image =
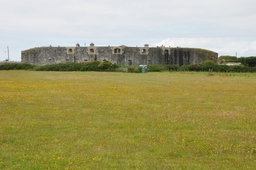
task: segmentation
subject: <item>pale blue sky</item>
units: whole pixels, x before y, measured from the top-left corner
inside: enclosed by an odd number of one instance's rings
[[[0,11],[0,61],[7,59],[6,49],[9,45],[11,60],[19,61],[21,57],[21,51],[34,47],[47,46],[73,46],[77,43],[89,45],[92,41],[96,45],[106,46],[113,45],[142,46],[147,43],[151,46],[157,46],[159,45],[203,48],[215,51],[222,55],[230,55],[247,56],[256,55],[256,12],[255,8],[256,4],[256,0],[195,0],[191,1],[187,0],[125,0],[75,0],[71,1],[63,0],[10,0],[1,2]]]

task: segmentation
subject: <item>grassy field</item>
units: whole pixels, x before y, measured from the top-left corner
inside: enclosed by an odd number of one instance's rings
[[[256,165],[256,74],[216,74],[208,77],[206,73],[151,73],[143,74],[121,73],[86,72],[46,72],[24,71],[0,71],[0,169],[39,169],[154,169],[255,169]]]

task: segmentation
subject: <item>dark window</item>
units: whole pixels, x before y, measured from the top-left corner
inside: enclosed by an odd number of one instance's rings
[[[165,62],[164,60],[165,63],[163,64],[168,64],[168,59],[169,51],[168,50],[164,50],[164,58]]]
[[[121,50],[119,48],[115,48],[117,49],[114,49],[114,53],[116,54],[120,54]]]
[[[128,60],[128,65],[131,66],[132,64],[132,60]]]

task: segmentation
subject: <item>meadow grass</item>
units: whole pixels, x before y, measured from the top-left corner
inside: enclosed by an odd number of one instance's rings
[[[46,72],[24,71],[0,71],[0,169],[120,169],[254,169],[256,164],[256,74],[250,73],[236,73],[232,74],[216,73],[212,76],[207,76],[207,73],[198,73],[174,72],[137,74],[127,73],[79,72]]]

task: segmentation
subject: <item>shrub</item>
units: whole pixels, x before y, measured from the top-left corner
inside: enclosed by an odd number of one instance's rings
[[[237,60],[240,62],[244,65],[251,67],[255,67],[256,65],[256,57],[252,56],[250,57],[242,57]]]
[[[202,64],[201,62],[201,67],[202,71],[209,71],[210,70],[217,71],[217,69],[218,65],[213,61],[209,60],[204,61]]]
[[[33,70],[40,71],[73,71],[74,69],[74,67],[72,65],[75,63],[61,63],[57,64],[52,64],[40,66],[35,67],[35,69]]]
[[[97,71],[100,69],[98,67],[100,63],[99,61],[91,61],[93,62],[89,62],[79,63],[81,64],[80,71]]]
[[[127,67],[128,71],[128,72],[133,73],[139,73],[140,71],[139,72],[139,67],[137,66],[129,66]]]
[[[168,71],[178,71],[179,69],[179,65],[174,64],[172,65],[167,65],[165,66]]]
[[[251,72],[254,70],[250,67],[246,66],[230,66],[228,71],[231,72]]]
[[[228,56],[221,56],[217,59],[220,61],[225,60],[227,62],[237,62],[237,57],[235,56],[230,56],[226,55]]]
[[[256,66],[251,68],[251,72],[256,72]]]
[[[36,66],[25,63],[3,63],[5,64],[0,64],[0,70],[25,70],[32,69]]]
[[[148,65],[148,72],[160,72],[165,71],[168,69],[163,65],[157,64],[155,65]]]
[[[93,62],[75,63],[66,63],[52,64],[41,66],[36,66],[34,69],[34,70],[39,71],[108,71],[112,70],[111,71],[119,67],[118,66],[118,65],[110,63],[112,62],[106,61],[102,62],[102,63],[98,61],[91,61]]]
[[[108,61],[105,61],[101,62],[98,66],[99,70],[105,71],[109,71],[115,69],[112,67],[114,67],[112,63]]]
[[[99,70],[98,67],[98,65],[101,63],[98,61],[92,61],[94,62],[78,63],[67,63],[51,64],[42,66],[38,66],[34,68],[34,70],[39,71],[95,71]]]
[[[189,65],[181,65],[183,66],[179,67],[179,71],[189,71]]]
[[[202,69],[200,65],[195,64],[193,65],[188,65],[188,70],[191,71],[201,71],[201,69]]]
[[[218,65],[217,68],[218,69],[214,71],[222,72],[226,72],[229,71],[229,66],[225,65]]]

